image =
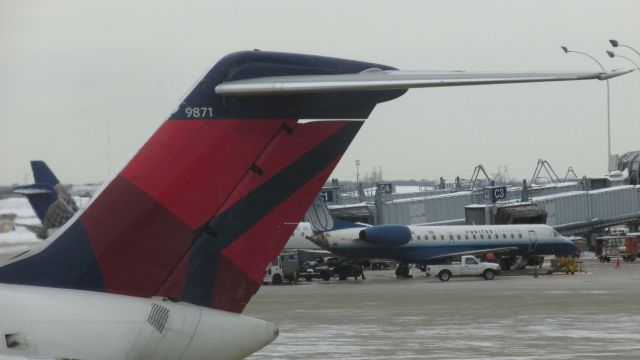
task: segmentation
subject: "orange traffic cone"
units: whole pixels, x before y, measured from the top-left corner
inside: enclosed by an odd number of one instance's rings
[[[616,258],[615,267],[617,269],[621,268],[620,267],[620,258],[618,258],[620,257]]]

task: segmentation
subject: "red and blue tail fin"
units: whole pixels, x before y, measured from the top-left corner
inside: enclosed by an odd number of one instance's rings
[[[308,94],[285,96],[226,97],[215,94],[215,86],[226,81],[273,76],[357,73],[371,68],[391,69],[382,65],[321,57],[255,51],[229,55],[216,64],[180,105],[178,109],[156,132],[128,164],[93,200],[89,207],[49,240],[43,249],[26,254],[0,269],[0,282],[98,291],[144,297],[163,296],[218,309],[240,312],[261,284],[267,263],[276,257],[362,125],[362,121],[336,120],[298,123],[301,118],[340,119],[365,119],[377,103],[400,96],[405,90]]]
[[[46,238],[48,230],[60,227],[66,223],[78,211],[78,207],[67,191],[44,161],[34,160],[31,164],[35,183],[31,185],[22,186],[14,188],[13,192],[27,197],[34,211],[40,220],[43,226],[38,233],[39,237]]]

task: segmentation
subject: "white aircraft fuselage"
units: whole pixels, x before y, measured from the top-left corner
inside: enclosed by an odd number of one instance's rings
[[[575,244],[561,235],[551,227],[546,225],[447,226],[426,226],[382,225],[366,228],[352,228],[329,231],[310,237],[317,245],[338,255],[353,258],[381,258],[410,263],[424,263],[432,259],[492,249],[513,248],[512,255],[554,255],[575,256],[579,251]]]

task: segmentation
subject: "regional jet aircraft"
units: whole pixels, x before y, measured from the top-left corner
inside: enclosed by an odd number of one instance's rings
[[[364,122],[352,119],[366,119],[377,103],[394,99],[414,87],[425,87],[612,78],[624,72],[528,73],[401,72],[384,65],[324,57],[270,52],[252,51],[234,53],[223,58],[208,72],[126,166],[97,193],[87,207],[39,245],[0,268],[0,339],[4,339],[1,354],[40,358],[113,359],[220,359],[245,357],[271,342],[279,333],[273,324],[239,314],[260,286],[267,266],[278,254]],[[302,119],[324,119],[320,121],[298,122]]]
[[[369,227],[351,226],[342,226],[336,229],[336,219],[332,216],[324,203],[318,198],[309,212],[315,234],[308,238],[322,248],[340,256],[351,259],[386,259],[398,261],[401,265],[396,273],[400,277],[408,276],[408,264],[424,264],[462,255],[493,253],[529,257],[552,254],[558,256],[578,256],[580,252],[577,246],[548,225],[494,225],[472,226],[422,226],[400,225],[381,225]]]

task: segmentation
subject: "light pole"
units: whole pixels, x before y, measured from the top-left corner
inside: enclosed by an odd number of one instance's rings
[[[607,171],[609,171],[609,164],[611,157],[611,143],[610,120],[610,99],[609,80],[606,80],[607,102],[607,149],[608,147],[607,156]],[[581,54],[588,57],[598,64],[604,73],[606,71],[603,65],[596,59],[592,56],[586,53],[578,51],[570,50],[565,46],[561,46],[562,50],[566,53],[574,53]]]
[[[356,160],[356,163],[355,161],[357,171],[356,172],[356,184],[358,187],[359,181],[359,172],[360,160]]]
[[[608,50],[606,52],[609,57],[612,58],[616,57],[625,59],[634,65],[637,70],[640,71],[640,66],[634,61],[628,57],[621,55],[616,54],[612,51]]]

